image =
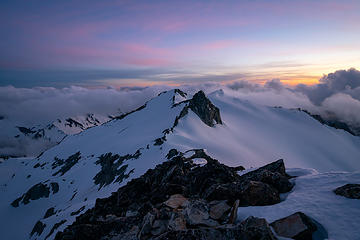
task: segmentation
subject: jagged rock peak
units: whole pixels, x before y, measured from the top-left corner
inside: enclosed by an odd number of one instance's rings
[[[216,124],[222,124],[222,122],[219,109],[207,98],[204,92],[200,90],[200,91],[195,94],[192,99],[189,100],[189,107],[193,112],[197,114],[204,123],[211,127],[212,127]]]

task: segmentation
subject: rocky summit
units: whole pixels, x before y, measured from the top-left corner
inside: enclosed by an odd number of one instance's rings
[[[293,186],[285,172],[284,160],[279,160],[253,171],[239,176],[238,172],[242,167],[229,167],[220,163],[206,154],[204,150],[200,149],[191,150],[184,154],[172,148],[167,155],[169,160],[149,170],[141,177],[134,179],[107,198],[97,200],[94,208],[77,217],[75,222],[64,230],[56,234],[56,239],[195,239],[277,239],[265,219],[250,217],[241,222],[237,222],[237,211],[239,206],[271,205],[280,202],[280,194],[291,190]],[[201,165],[197,162],[202,158]]]

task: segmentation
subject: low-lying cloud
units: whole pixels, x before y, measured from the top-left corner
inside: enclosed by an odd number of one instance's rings
[[[172,87],[163,85],[159,86],[116,89],[112,88],[98,89],[89,89],[81,87],[72,87],[59,89],[53,88],[30,88],[0,87],[0,128],[4,128],[3,121],[12,121],[13,125],[30,126],[37,124],[46,124],[59,118],[72,117],[92,113],[102,115],[114,115],[130,111],[140,106],[159,93]],[[246,81],[238,81],[230,84],[206,83],[199,85],[185,85],[178,87],[191,94],[201,89],[208,93],[222,88],[228,94],[237,98],[269,106],[281,106],[287,108],[303,108],[314,114],[319,114],[324,118],[342,121],[360,130],[360,71],[353,69],[337,71],[323,76],[318,84],[311,86],[301,84],[291,88],[283,84],[277,79],[271,80],[262,85]],[[15,141],[9,142],[9,138],[0,133],[0,156],[9,153],[14,154],[27,152]]]
[[[0,116],[13,121],[23,123],[27,125],[31,125],[41,123],[45,123],[56,120],[57,118],[72,117],[92,113],[102,115],[120,114],[131,110],[143,104],[160,92],[170,88],[165,86],[158,87],[138,88],[129,88],[122,90],[117,90],[113,88],[99,89],[89,89],[75,86],[68,88],[59,89],[53,88],[17,88],[9,86],[7,87],[0,87]]]

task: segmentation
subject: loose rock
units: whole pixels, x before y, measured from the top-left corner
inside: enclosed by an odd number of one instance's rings
[[[347,184],[345,185],[340,187],[334,190],[334,192],[335,194],[343,196],[348,198],[355,199],[360,199],[360,184]]]
[[[231,207],[225,202],[227,201],[221,201],[214,204],[210,207],[210,211],[209,213],[211,218],[215,219],[216,220],[223,219],[224,217],[229,211]]]
[[[164,204],[172,208],[176,208],[183,207],[187,204],[188,200],[183,195],[179,194],[175,194],[171,196],[170,197]]]
[[[127,236],[131,239],[235,239],[251,240],[256,239],[275,239],[265,219],[250,218],[241,223],[236,222],[238,206],[267,205],[280,202],[279,193],[291,188],[282,188],[282,186],[292,186],[286,174],[283,161],[279,161],[242,176],[237,173],[238,169],[221,164],[217,160],[210,157],[201,149],[194,149],[192,157],[184,157],[183,153],[173,150],[169,156],[169,160],[149,170],[142,176],[130,181],[107,198],[96,200],[95,207],[76,217],[76,221],[62,232],[57,233],[55,240],[75,239],[79,240],[104,239],[123,239]],[[193,163],[196,158],[206,159],[207,164],[200,167]]]
[[[312,235],[317,229],[316,224],[307,216],[303,213],[301,212],[297,212],[289,216],[278,220],[270,224],[278,235],[284,237],[290,238],[298,240],[309,240],[313,239]]]

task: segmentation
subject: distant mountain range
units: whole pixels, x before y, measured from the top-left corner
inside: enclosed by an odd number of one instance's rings
[[[87,114],[83,116],[69,117],[62,119],[58,119],[51,123],[44,125],[26,126],[18,124],[5,118],[0,120],[1,132],[1,139],[7,139],[7,143],[3,144],[0,149],[0,157],[4,158],[15,157],[21,157],[36,156],[59,143],[67,136],[77,134],[88,128],[100,125],[112,119],[112,116],[104,116],[92,114]]]

